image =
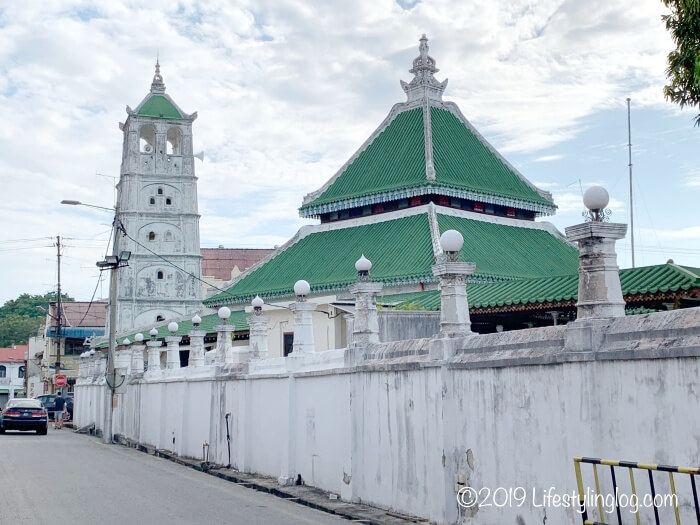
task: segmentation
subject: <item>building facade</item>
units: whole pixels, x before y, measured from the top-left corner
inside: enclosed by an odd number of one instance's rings
[[[201,308],[201,263],[197,193],[192,140],[192,125],[198,114],[185,114],[166,93],[158,63],[150,92],[134,110],[127,106],[128,119],[119,125],[123,133],[123,152],[117,202],[119,220],[123,229],[115,240],[114,252],[131,251],[128,266],[119,270],[118,284],[117,331],[151,324],[165,319],[189,314]]]
[[[0,407],[4,407],[8,400],[17,397],[25,397],[26,354],[28,350],[28,345],[13,345],[12,347],[6,348],[0,348]]]

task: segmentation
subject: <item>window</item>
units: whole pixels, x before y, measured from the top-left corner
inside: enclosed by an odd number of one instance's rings
[[[166,205],[171,205],[172,203],[172,202],[171,198],[166,198]]]
[[[165,320],[165,319],[162,315],[158,315],[156,318],[156,322],[161,322]]]
[[[172,240],[173,242],[173,236],[172,232],[168,231],[167,231],[165,235],[165,241],[171,242]]]
[[[2,365],[0,365],[0,378],[5,378],[6,376],[6,367]]]
[[[484,204],[479,202],[475,202],[474,205],[474,211],[479,212],[484,212]]]
[[[22,379],[23,378],[25,377],[25,367],[20,365],[18,373],[18,378]]]
[[[163,188],[161,188],[159,187],[157,191],[158,196],[159,195],[163,195]]]
[[[181,155],[181,134],[179,128],[170,128],[167,133],[167,141],[166,150],[168,155]]]
[[[146,153],[148,154],[153,153],[155,145],[156,132],[154,127],[150,125],[145,125],[140,128],[139,148],[142,153]]]
[[[285,357],[292,353],[293,348],[294,332],[287,332],[283,334],[283,356]]]
[[[149,200],[149,203],[152,205],[156,204],[155,203],[155,198],[151,197]]]
[[[156,275],[158,280],[162,280],[164,277],[164,272],[159,270]]]
[[[155,232],[151,231],[148,235],[148,240],[150,241],[154,241],[156,239],[156,235]]]

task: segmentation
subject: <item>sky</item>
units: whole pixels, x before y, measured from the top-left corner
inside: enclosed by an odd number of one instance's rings
[[[394,103],[406,100],[398,81],[411,81],[410,69],[421,33],[427,33],[439,80],[450,79],[444,98],[456,102],[466,117],[526,178],[552,193],[559,208],[555,216],[545,218],[561,230],[582,220],[581,192],[595,183],[606,186],[611,196],[612,221],[629,223],[629,194],[626,97],[631,98],[634,187],[635,260],[637,267],[668,261],[700,268],[700,128],[693,127],[694,110],[682,110],[664,100],[666,56],[674,46],[660,18],[666,12],[660,0],[402,0],[304,1],[300,0],[100,1],[47,0],[40,2],[5,2],[0,4],[0,173],[3,197],[0,215],[0,304],[23,293],[41,294],[55,290],[57,278],[55,236],[63,237],[62,288],[79,301],[108,296],[108,285],[94,265],[107,251],[111,217],[108,211],[59,204],[65,198],[111,208],[120,168],[122,137],[117,124],[126,120],[126,105],[135,108],[149,91],[157,55],[168,93],[185,112],[199,112],[194,127],[194,148],[204,152],[204,162],[196,161],[202,247],[270,247],[284,243],[308,220],[297,216],[303,197],[329,179],[385,118]],[[619,266],[631,267],[630,235],[618,243]]]

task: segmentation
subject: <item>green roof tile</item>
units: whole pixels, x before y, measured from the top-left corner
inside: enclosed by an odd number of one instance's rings
[[[450,215],[437,214],[440,233],[453,228],[463,234],[464,240],[462,252],[465,261],[477,262],[476,275],[510,279],[514,278],[565,275],[575,273],[578,268],[578,252],[576,248],[559,237],[543,229],[525,228],[468,219]]]
[[[551,213],[555,205],[531,186],[468,126],[449,110],[436,107],[430,108],[433,160],[436,176],[434,180],[428,179],[426,172],[425,150],[424,115],[423,107],[416,107],[400,112],[344,170],[321,194],[301,207],[302,215],[309,216],[330,211],[395,200],[409,196],[435,193],[456,196],[528,209],[544,213]]]
[[[231,316],[228,321],[228,324],[234,324],[236,332],[244,331],[248,331],[247,317],[252,314],[247,313],[243,310],[231,311]],[[215,332],[215,326],[222,324],[221,320],[216,313],[202,317],[199,329],[208,333]],[[175,335],[180,336],[188,335],[193,328],[193,324],[191,320],[178,321],[178,329]],[[157,339],[161,339],[167,336],[171,335],[168,329],[168,325],[171,320],[168,320],[159,325],[155,325],[158,330]],[[133,344],[136,331],[128,335],[120,335],[117,340],[118,345],[127,337]],[[141,332],[146,340],[150,339],[149,329]],[[104,342],[97,345],[97,348],[106,348],[109,342]]]
[[[427,212],[416,215],[384,221],[331,230],[320,229],[296,242],[261,266],[247,273],[226,291],[207,299],[204,303],[209,305],[246,302],[257,294],[263,297],[292,296],[292,285],[299,279],[306,279],[311,284],[313,293],[342,290],[357,279],[353,263],[363,254],[373,262],[372,278],[388,283],[435,281],[431,269],[434,259]],[[497,224],[464,217],[437,215],[441,231],[454,228],[463,233],[465,240],[465,259],[477,263],[476,278],[505,279],[574,273],[578,266],[576,249],[561,238],[545,230]]]
[[[434,165],[436,173],[436,183],[481,193],[531,202],[549,206],[551,202],[538,193],[519,176],[454,114],[446,109],[431,107]]]
[[[316,205],[411,187],[425,184],[425,154],[422,109],[416,108],[399,114],[320,196],[307,206]]]
[[[150,117],[172,119],[181,119],[184,117],[169,99],[161,95],[150,95],[150,96],[137,111],[137,115]]]
[[[373,262],[373,277],[386,282],[415,282],[424,281],[432,277],[430,268],[434,258],[427,213],[371,224],[311,233],[290,246],[263,265],[247,274],[225,292],[220,293],[205,301],[206,304],[221,304],[248,301],[258,293],[261,297],[292,296],[294,283],[301,278],[311,283],[312,293],[345,288],[358,279],[353,263],[363,254]]]
[[[576,300],[578,291],[578,274],[565,276],[531,279],[522,279],[492,283],[468,283],[468,300],[470,309],[475,310],[517,305],[551,303]],[[692,289],[700,289],[700,270],[669,264],[620,270],[620,278],[623,294],[628,300],[635,295],[685,291]],[[410,303],[428,310],[440,310],[440,291],[429,291],[385,296],[377,299],[380,304],[391,305]]]

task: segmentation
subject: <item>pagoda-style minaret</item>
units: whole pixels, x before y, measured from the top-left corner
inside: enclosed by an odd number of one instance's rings
[[[133,252],[128,266],[119,270],[117,324],[117,332],[137,327],[151,326],[156,322],[177,316],[185,316],[201,308],[201,264],[196,181],[192,145],[192,124],[198,114],[185,114],[165,92],[166,88],[157,61],[150,91],[134,111],[127,106],[128,119],[120,127],[124,135],[120,181],[118,185],[118,208],[121,221],[129,235],[118,239],[118,251],[127,250]]]
[[[504,159],[466,119],[455,103],[442,101],[448,80],[438,81],[434,75],[439,71],[434,58],[429,55],[428,38],[423,34],[419,41],[419,54],[413,61],[410,71],[415,77],[409,82],[400,81],[408,100],[394,106],[387,118],[341,169],[323,187],[305,197],[300,212],[301,217],[319,217],[322,223],[384,213],[429,203],[479,213],[531,221],[537,216],[553,214],[555,209],[550,193],[537,188]]]

